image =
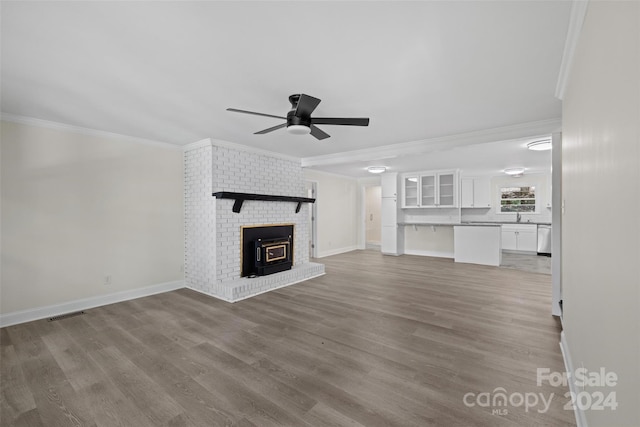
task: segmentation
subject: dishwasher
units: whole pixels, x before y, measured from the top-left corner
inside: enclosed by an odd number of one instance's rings
[[[537,224],[537,255],[546,256],[551,256],[551,225],[545,225]]]

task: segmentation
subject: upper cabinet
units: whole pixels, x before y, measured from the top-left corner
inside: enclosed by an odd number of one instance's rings
[[[398,190],[398,173],[390,173],[388,172],[381,174],[381,198],[390,198],[392,197],[396,199]]]
[[[419,176],[417,175],[402,176],[402,207],[419,207],[419,197],[418,186]]]
[[[402,177],[402,208],[408,208],[458,207],[458,171],[435,171],[410,174],[404,174]]]
[[[461,180],[461,207],[466,208],[491,208],[490,177],[463,177]]]

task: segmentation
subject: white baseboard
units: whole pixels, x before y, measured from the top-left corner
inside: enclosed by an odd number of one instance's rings
[[[417,250],[405,249],[404,254],[406,255],[427,256],[432,257],[449,258],[453,259],[454,257],[454,253],[452,252],[431,251]]]
[[[569,349],[564,331],[562,331],[561,334],[560,346],[563,357],[566,372],[571,374],[571,378],[568,380],[570,391],[575,397],[577,395],[578,391],[575,384],[575,380],[574,376],[575,370]],[[581,410],[576,404],[574,407],[574,414],[576,419],[576,423],[577,427],[588,427],[584,410]]]
[[[8,313],[4,314],[0,314],[0,327],[4,327],[27,322],[92,308],[133,299],[184,288],[185,284],[184,280],[178,280],[180,281],[168,282],[146,287],[112,293],[110,294],[76,300],[60,304],[52,305]]]
[[[357,250],[360,248],[356,245],[342,248],[319,252],[317,258],[321,258],[329,256],[336,255]]]

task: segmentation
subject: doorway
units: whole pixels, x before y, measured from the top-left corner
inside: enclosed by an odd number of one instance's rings
[[[368,249],[380,249],[381,241],[381,186],[372,186],[370,187],[365,187],[365,247]]]

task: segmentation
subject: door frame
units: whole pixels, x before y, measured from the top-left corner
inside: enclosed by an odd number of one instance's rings
[[[309,229],[311,246],[310,257],[313,258],[317,258],[318,254],[317,230],[318,214],[317,204],[318,186],[318,181],[310,180],[305,180],[305,191],[310,187],[312,191],[312,198],[316,198],[316,202],[310,204],[310,220]]]
[[[366,249],[366,221],[367,223],[366,214],[366,188],[371,187],[381,187],[381,182],[380,181],[376,182],[361,183],[360,187],[360,209],[359,218],[360,218],[358,242],[357,243],[358,249],[362,250]]]

